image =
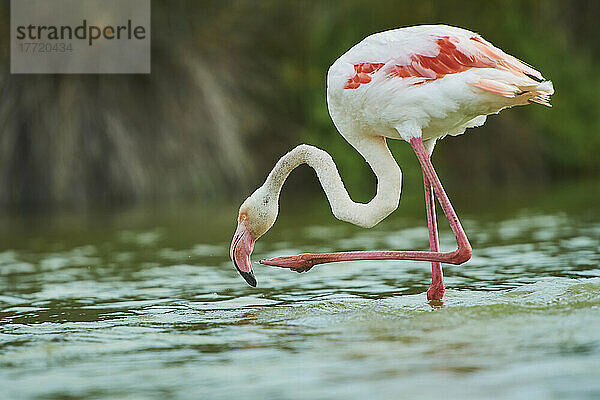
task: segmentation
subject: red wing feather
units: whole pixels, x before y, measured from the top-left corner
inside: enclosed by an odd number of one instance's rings
[[[439,51],[436,56],[412,55],[410,63],[406,65],[392,65],[385,68],[387,78],[418,78],[413,84],[420,84],[442,78],[447,75],[463,72],[472,68],[495,68],[509,71],[518,76],[524,76],[528,75],[543,79],[539,72],[516,58],[505,53],[486,42],[478,36],[474,36],[469,39],[470,43],[477,49],[477,53],[467,54],[459,49],[455,44],[458,40],[449,36],[443,36],[436,39]],[[344,89],[357,89],[361,84],[371,83],[371,76],[380,70],[386,64],[365,62],[354,65],[355,75],[348,79]]]

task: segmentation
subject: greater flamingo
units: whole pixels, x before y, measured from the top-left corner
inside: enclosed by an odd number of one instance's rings
[[[262,185],[244,201],[239,210],[238,225],[230,247],[230,256],[236,268],[249,285],[257,286],[249,258],[255,243],[274,223],[277,217],[280,190],[291,171],[304,162],[315,170],[336,218],[366,228],[373,227],[396,209],[399,203],[401,188],[401,170],[387,147],[386,139],[400,139],[410,143],[423,170],[426,211],[429,231],[430,251],[354,251],[318,254],[304,254],[261,260],[262,264],[289,268],[298,272],[307,271],[317,264],[353,260],[409,260],[428,261],[432,263],[432,280],[427,295],[428,300],[441,300],[445,291],[441,263],[462,264],[471,258],[472,248],[430,160],[436,141],[446,135],[460,135],[465,129],[482,125],[489,114],[497,113],[504,108],[535,102],[547,106],[554,91],[552,83],[530,66],[497,48],[477,34],[461,28],[441,25],[429,25],[403,28],[373,34],[354,46],[333,63],[327,74],[327,99],[330,116],[339,132],[365,159],[377,177],[377,194],[366,204],[353,202],[346,190],[332,158],[327,152],[310,145],[300,144],[279,160]],[[451,252],[440,252],[435,213],[434,195],[438,200],[456,238],[458,249]]]

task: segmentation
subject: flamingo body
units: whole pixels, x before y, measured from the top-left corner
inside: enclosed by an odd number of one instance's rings
[[[334,62],[329,70],[327,80],[327,97],[330,114],[340,133],[351,138],[370,135],[381,135],[389,138],[409,140],[417,135],[425,140],[460,134],[467,128],[482,125],[488,114],[496,113],[505,108],[534,101],[547,104],[547,96],[553,93],[552,83],[539,81],[544,79],[538,71],[490,44],[478,35],[465,29],[440,25],[429,25],[404,28],[373,34],[354,46]]]

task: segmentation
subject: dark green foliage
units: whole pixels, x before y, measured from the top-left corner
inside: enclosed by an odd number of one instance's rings
[[[532,0],[528,1],[403,1],[283,2],[272,0],[258,2],[244,1],[202,1],[152,2],[152,74],[147,76],[22,76],[9,74],[9,2],[0,7],[0,96],[0,207],[80,206],[181,198],[216,198],[234,194],[236,202],[260,183],[279,156],[301,141],[327,149],[336,161],[354,199],[365,201],[374,193],[375,180],[367,166],[336,131],[328,115],[325,97],[327,67],[343,52],[370,33],[413,24],[446,23],[477,31],[492,43],[538,68],[556,87],[552,110],[535,105],[511,110],[490,118],[486,125],[458,138],[447,138],[437,146],[434,158],[443,178],[455,184],[493,185],[600,173],[600,116],[598,103],[600,44],[597,33],[600,3],[593,1]],[[404,143],[391,143],[391,147],[405,173],[405,184],[416,184],[421,177],[414,157]],[[297,192],[315,177],[303,171],[288,190]]]

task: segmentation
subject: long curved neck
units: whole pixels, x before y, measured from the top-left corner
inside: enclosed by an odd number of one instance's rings
[[[263,186],[278,199],[282,187],[289,174],[298,166],[305,163],[314,169],[331,206],[334,216],[339,219],[363,227],[372,227],[386,217],[398,207],[401,189],[401,171],[389,150],[383,137],[363,138],[355,147],[371,167],[377,178],[377,192],[371,201],[365,204],[352,201],[343,183],[332,157],[325,151],[310,145],[299,145],[281,158],[277,163],[267,178]]]

